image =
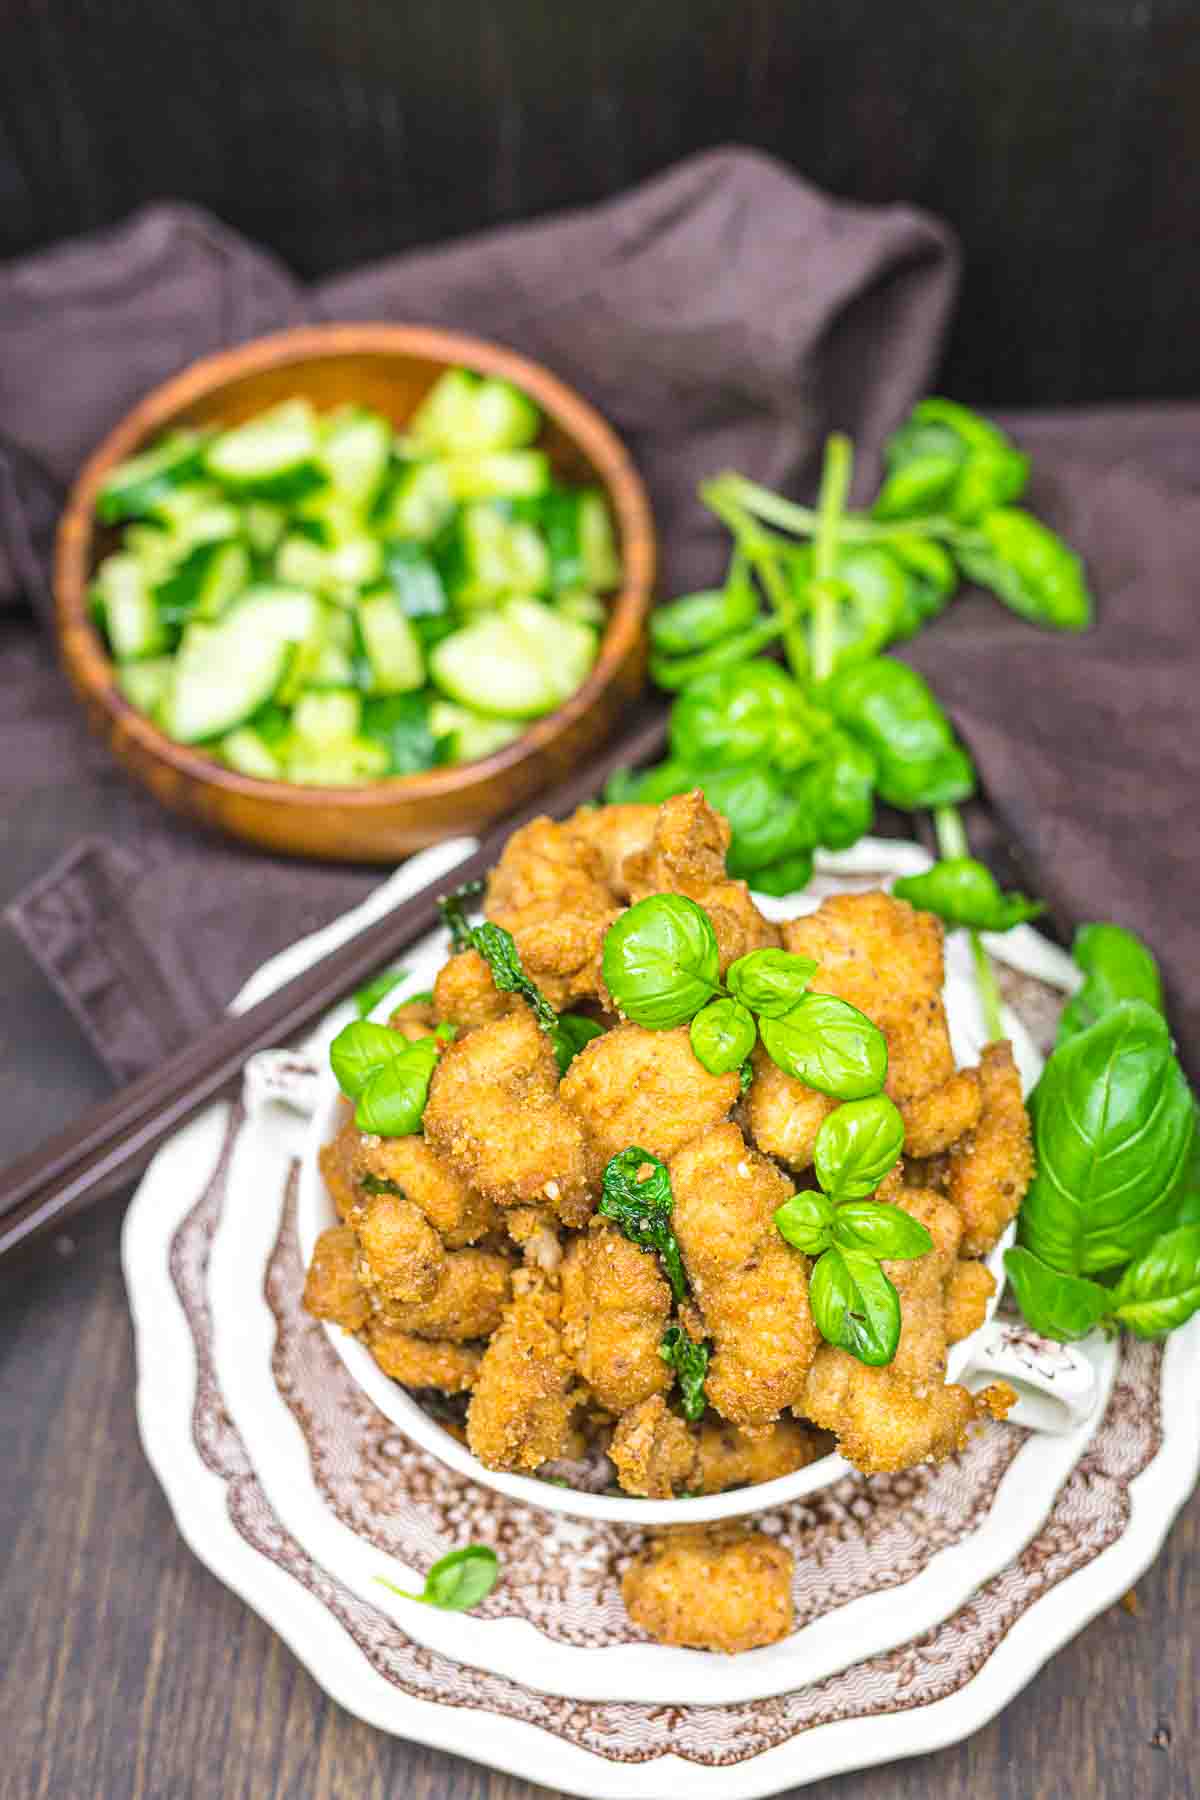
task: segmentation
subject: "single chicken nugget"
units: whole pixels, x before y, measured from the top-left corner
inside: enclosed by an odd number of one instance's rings
[[[740,1094],[738,1071],[712,1076],[693,1055],[687,1026],[667,1031],[652,1031],[632,1023],[625,1023],[589,1042],[573,1061],[561,1083],[561,1099],[580,1122],[601,1166],[633,1145],[667,1162],[686,1143],[729,1115]]]
[[[631,1620],[660,1643],[732,1654],[776,1643],[789,1635],[793,1627],[792,1582],[794,1559],[789,1549],[762,1533],[685,1532],[655,1541],[628,1568],[622,1582],[623,1597]]]
[[[357,1237],[351,1226],[339,1225],[323,1231],[316,1241],[303,1292],[303,1305],[312,1316],[339,1324],[349,1331],[356,1331],[365,1325],[370,1314],[369,1298],[358,1274],[359,1250]]]

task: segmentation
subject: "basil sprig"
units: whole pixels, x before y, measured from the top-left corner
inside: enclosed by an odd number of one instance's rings
[[[375,1578],[381,1585],[401,1597],[448,1611],[468,1611],[478,1605],[491,1593],[499,1578],[499,1562],[496,1552],[487,1546],[473,1544],[450,1553],[436,1561],[427,1573],[423,1590],[419,1593],[407,1592],[381,1576]]]
[[[705,1410],[706,1398],[704,1386],[710,1359],[710,1351],[706,1342],[696,1342],[679,1324],[673,1324],[665,1331],[659,1347],[659,1356],[676,1371],[680,1393],[681,1407],[685,1418],[692,1422],[699,1420]]]
[[[342,1029],[330,1047],[330,1065],[344,1095],[357,1102],[354,1119],[360,1130],[384,1136],[411,1136],[420,1130],[431,1077],[438,1060],[442,1040],[453,1030],[442,1026],[435,1035],[411,1041],[398,1032],[368,1020],[355,1020]]]
[[[686,1298],[688,1289],[678,1242],[672,1228],[673,1195],[667,1166],[660,1160],[637,1146],[630,1146],[609,1160],[602,1177],[602,1197],[597,1211],[617,1224],[625,1236],[641,1248],[657,1252],[677,1302]]]

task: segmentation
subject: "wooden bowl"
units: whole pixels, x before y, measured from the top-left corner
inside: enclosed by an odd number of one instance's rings
[[[655,568],[654,530],[645,490],[621,442],[591,405],[538,364],[482,340],[432,328],[354,323],[291,330],[203,359],[150,393],[102,442],[77,479],[60,525],[56,553],[56,618],[62,658],[91,723],[126,769],[175,811],[269,849],[327,860],[386,862],[452,835],[474,831],[562,778],[602,741],[644,685],[644,628]],[[444,368],[455,364],[508,379],[531,395],[546,417],[541,440],[558,478],[602,486],[616,522],[624,582],[614,599],[596,663],[583,685],[555,712],[532,722],[519,739],[483,760],[353,787],[310,787],[246,777],[167,737],[119,693],[112,661],[87,609],[87,591],[97,562],[115,546],[119,534],[95,521],[95,497],[111,469],[171,427],[237,423],[289,397],[305,396],[322,410],[353,400],[404,423]]]

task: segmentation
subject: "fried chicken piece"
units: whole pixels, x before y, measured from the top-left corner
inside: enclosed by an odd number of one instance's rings
[[[825,1344],[817,1353],[800,1408],[815,1423],[837,1434],[840,1452],[865,1473],[891,1472],[926,1462],[938,1462],[964,1447],[971,1424],[1002,1407],[1002,1397],[989,1390],[976,1398],[960,1385],[943,1383],[947,1342],[946,1290],[955,1268],[962,1225],[953,1207],[941,1195],[925,1190],[903,1190],[902,1208],[928,1228],[934,1247],[925,1256],[903,1262],[887,1261],[882,1265],[900,1295],[902,1322],[899,1344],[891,1365],[871,1368],[839,1348]]]
[[[372,1319],[367,1331],[367,1344],[381,1370],[392,1379],[409,1388],[436,1389],[448,1395],[470,1390],[475,1383],[483,1352],[477,1346],[442,1340],[428,1340],[408,1333],[380,1318]]]
[[[561,1084],[560,1097],[581,1123],[601,1165],[628,1147],[637,1146],[665,1161],[692,1138],[727,1116],[741,1093],[738,1072],[712,1076],[693,1055],[687,1026],[668,1031],[652,1031],[628,1022],[590,1041],[571,1064]]]
[[[900,1107],[946,1084],[955,1072],[942,994],[944,975],[943,928],[939,919],[881,891],[827,897],[813,914],[786,923],[782,933],[787,950],[814,959],[820,966],[810,985],[814,991],[834,994],[857,1007],[880,1027],[888,1041],[889,1063],[885,1091]]]
[[[627,855],[621,868],[630,899],[635,901],[657,893],[679,893],[693,899],[707,911],[718,940],[722,976],[732,961],[752,950],[780,944],[780,930],[758,910],[745,882],[728,877],[725,864],[732,831],[724,817],[709,807],[700,788],[668,799],[660,808],[652,842],[646,849]]]
[[[360,1137],[356,1161],[357,1180],[367,1176],[398,1189],[418,1208],[449,1249],[457,1249],[477,1241],[499,1225],[499,1215],[493,1203],[461,1177],[447,1161],[420,1134],[390,1138]]]
[[[698,1467],[691,1472],[690,1489],[703,1494],[770,1481],[794,1472],[827,1455],[833,1447],[833,1439],[790,1416],[781,1417],[760,1435],[750,1436],[731,1423],[710,1413],[699,1425],[696,1444]]]
[[[591,1228],[571,1242],[562,1266],[563,1341],[580,1375],[602,1407],[621,1413],[656,1394],[667,1393],[673,1382],[673,1372],[658,1351],[671,1312],[671,1292],[653,1253],[640,1249],[613,1226],[594,1219]]]
[[[945,1327],[947,1343],[953,1345],[968,1336],[985,1322],[988,1302],[995,1290],[995,1281],[984,1263],[976,1260],[960,1260],[951,1270],[945,1288]]]
[[[697,1460],[697,1443],[693,1432],[682,1418],[670,1411],[661,1393],[652,1394],[622,1414],[607,1453],[615,1466],[620,1486],[631,1495],[656,1499],[669,1499],[690,1487]]]
[[[1009,1041],[1003,1040],[985,1047],[978,1067],[982,1102],[978,1123],[968,1137],[951,1149],[949,1197],[963,1219],[963,1255],[984,1255],[993,1247],[1021,1204],[1034,1173],[1030,1123],[1022,1096],[1020,1078]]]
[[[342,1122],[334,1138],[319,1149],[318,1162],[321,1174],[340,1219],[345,1221],[362,1199],[357,1188],[361,1134],[355,1124],[352,1103],[342,1099],[338,1104]]]
[[[454,1024],[462,1034],[503,1017],[526,1004],[517,994],[503,993],[496,988],[489,965],[476,949],[471,948],[452,955],[439,971],[434,983],[434,1007],[438,1021]]]
[[[578,1120],[560,1097],[557,1064],[549,1040],[526,1007],[480,1027],[448,1047],[433,1075],[423,1121],[426,1138],[463,1179],[501,1207],[550,1204],[565,1224],[582,1225],[593,1210],[593,1159]]]
[[[513,833],[488,881],[485,905],[486,916],[512,933],[526,975],[541,988],[550,1004],[560,1011],[578,999],[603,995],[600,967],[603,935],[620,909],[604,880],[604,857],[573,829],[541,816]]]
[[[785,1073],[759,1043],[754,1050],[752,1060],[753,1078],[744,1100],[744,1111],[749,1134],[759,1149],[798,1172],[812,1165],[817,1134],[821,1125],[840,1102],[809,1087]]]
[[[567,830],[601,856],[603,880],[616,898],[626,902],[632,897],[624,866],[627,858],[647,851],[652,843],[659,816],[659,807],[647,804],[617,804],[598,807],[581,807],[567,823]]]
[[[345,1224],[323,1230],[316,1241],[303,1292],[303,1306],[314,1317],[339,1324],[349,1331],[358,1331],[366,1322],[370,1313],[369,1297],[359,1277],[359,1248],[355,1231]]]
[[[566,1453],[570,1445],[570,1420],[576,1397],[573,1365],[562,1343],[560,1296],[543,1284],[531,1284],[516,1295],[485,1351],[475,1383],[467,1419],[468,1443],[473,1453],[489,1468],[528,1471]]]
[[[446,1253],[437,1286],[426,1299],[416,1302],[382,1300],[379,1308],[387,1322],[419,1337],[463,1342],[488,1336],[498,1327],[511,1294],[512,1265],[507,1258],[482,1249],[470,1248]]]
[[[387,1022],[389,1028],[398,1032],[408,1040],[413,1041],[432,1035],[438,1020],[433,1006],[426,1000],[414,1000],[401,1003],[389,1016]]]
[[[943,1085],[905,1103],[900,1107],[905,1129],[905,1152],[916,1158],[926,1158],[942,1153],[978,1123],[981,1107],[981,1090],[978,1072],[974,1069],[957,1070]]]
[[[631,1620],[660,1643],[733,1654],[778,1642],[791,1632],[793,1624],[791,1589],[794,1558],[786,1547],[762,1533],[711,1529],[679,1532],[655,1541],[632,1563],[622,1579],[622,1594]]]
[[[360,1272],[364,1287],[390,1302],[420,1302],[431,1298],[438,1286],[447,1256],[440,1237],[413,1202],[399,1194],[381,1193],[366,1200],[352,1216],[362,1253]]]
[[[715,1346],[705,1386],[709,1402],[724,1416],[752,1434],[768,1426],[801,1396],[818,1342],[808,1303],[809,1261],[785,1242],[776,1229],[773,1213],[793,1192],[792,1186],[769,1160],[747,1146],[736,1123],[719,1124],[688,1144],[670,1160],[669,1170],[674,1200],[673,1223],[688,1274]]]

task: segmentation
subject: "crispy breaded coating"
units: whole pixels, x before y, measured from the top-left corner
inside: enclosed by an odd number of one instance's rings
[[[943,1085],[904,1103],[900,1108],[905,1128],[905,1153],[915,1158],[926,1158],[943,1152],[975,1125],[980,1115],[981,1093],[978,1072],[973,1069],[956,1070]]]
[[[388,1026],[411,1041],[432,1035],[438,1020],[433,1006],[426,1000],[413,1000],[400,1003],[389,1016],[387,1022]]]
[[[801,1396],[818,1342],[808,1303],[809,1261],[785,1242],[776,1229],[773,1213],[792,1194],[792,1186],[766,1158],[747,1146],[736,1123],[719,1124],[689,1143],[670,1160],[669,1170],[674,1200],[673,1222],[688,1275],[715,1347],[705,1385],[709,1402],[726,1418],[753,1432],[769,1425]]]
[[[483,1354],[468,1413],[467,1430],[469,1448],[489,1468],[530,1471],[568,1451],[570,1421],[575,1399],[574,1369],[562,1343],[559,1294],[542,1285],[532,1285],[515,1297]]]
[[[515,1207],[507,1210],[502,1217],[510,1241],[522,1250],[526,1264],[549,1275],[554,1274],[561,1266],[563,1255],[559,1220],[550,1208],[526,1207]]]
[[[696,1440],[697,1462],[688,1485],[692,1490],[706,1495],[730,1488],[770,1481],[792,1473],[827,1455],[833,1446],[831,1438],[788,1415],[781,1418],[759,1435],[749,1436],[737,1426],[709,1412],[699,1426]]]
[[[643,804],[617,804],[598,807],[581,807],[567,823],[566,830],[600,855],[602,876],[607,886],[617,899],[627,903],[631,896],[624,866],[627,858],[646,851],[652,843],[659,816],[658,806]]]
[[[956,1262],[947,1280],[945,1292],[945,1327],[947,1343],[953,1345],[968,1336],[985,1322],[988,1302],[995,1290],[995,1281],[985,1264],[977,1260],[963,1260]]]
[[[302,1303],[307,1311],[315,1317],[336,1323],[351,1331],[358,1331],[366,1322],[370,1313],[369,1297],[359,1275],[359,1252],[356,1234],[350,1226],[338,1225],[325,1230],[318,1236],[306,1278]]]
[[[743,1104],[748,1133],[758,1148],[799,1173],[812,1164],[817,1134],[821,1125],[840,1102],[809,1087],[785,1073],[759,1043],[754,1050],[752,1060],[753,1077]]]
[[[824,1344],[815,1358],[800,1408],[811,1421],[835,1433],[841,1453],[865,1473],[891,1472],[926,1462],[939,1462],[965,1445],[970,1424],[996,1411],[999,1399],[991,1390],[974,1397],[960,1384],[944,1384],[947,1331],[946,1289],[952,1278],[961,1236],[961,1222],[944,1197],[927,1190],[904,1190],[902,1208],[928,1228],[934,1247],[925,1256],[903,1262],[885,1261],[883,1267],[900,1295],[902,1321],[899,1345],[891,1365],[870,1367],[839,1348]]]
[[[955,1073],[942,994],[944,976],[943,927],[938,919],[878,890],[856,894],[838,894],[824,900],[814,913],[783,925],[784,945],[789,951],[812,958],[820,965],[810,985],[814,991],[834,994],[859,1008],[881,1028],[888,1041],[889,1062],[885,1091],[900,1107],[942,1085]]]
[[[726,856],[732,835],[727,820],[708,805],[700,789],[670,798],[661,807],[650,847],[626,856],[622,871],[631,901],[659,893],[684,894],[702,906],[710,917],[718,942],[722,976],[732,961],[756,948],[779,946],[780,930],[758,910],[744,881],[731,879],[726,872]]]
[[[344,1221],[359,1203],[361,1196],[357,1188],[361,1135],[354,1122],[352,1104],[344,1099],[339,1101],[339,1114],[342,1121],[334,1138],[320,1149],[317,1159],[321,1174],[340,1219]]]
[[[474,1345],[419,1338],[377,1317],[368,1326],[366,1337],[368,1346],[378,1365],[386,1375],[408,1387],[434,1389],[450,1394],[468,1391],[473,1387],[482,1357],[482,1350]]]
[[[470,948],[453,955],[438,973],[434,983],[434,1007],[438,1021],[454,1024],[463,1034],[526,1005],[517,994],[503,993],[496,988],[489,965],[476,949]]]
[[[528,1009],[524,1009],[479,1027],[448,1048],[434,1073],[423,1118],[425,1136],[464,1180],[502,1207],[550,1204],[565,1223],[583,1224],[594,1208],[593,1159],[577,1118],[559,1096],[558,1068],[549,1040]]]
[[[447,1161],[420,1134],[394,1138],[361,1137],[356,1160],[357,1177],[370,1176],[378,1182],[386,1181],[399,1189],[419,1209],[450,1250],[476,1242],[499,1224],[499,1214],[493,1203],[461,1177]]]
[[[691,1488],[697,1455],[696,1436],[683,1419],[669,1409],[661,1393],[647,1397],[622,1414],[607,1452],[617,1471],[619,1485],[629,1494],[654,1499],[670,1499]]]
[[[512,1264],[504,1257],[482,1249],[471,1248],[446,1253],[437,1286],[429,1297],[419,1302],[382,1301],[380,1309],[385,1319],[403,1330],[424,1338],[463,1342],[488,1336],[499,1325],[511,1292]]]
[[[429,1299],[437,1289],[447,1255],[440,1237],[413,1202],[400,1195],[382,1193],[366,1199],[352,1217],[362,1253],[360,1273],[365,1287],[387,1302],[419,1302]]]
[[[613,1155],[635,1145],[666,1161],[689,1140],[727,1116],[741,1093],[738,1072],[712,1076],[695,1057],[686,1025],[670,1031],[652,1031],[628,1022],[590,1041],[572,1062],[561,1084],[560,1097],[581,1123],[602,1168]]]
[[[560,1011],[578,999],[602,995],[600,965],[603,934],[621,909],[604,881],[604,857],[577,833],[542,816],[514,832],[487,884],[485,915],[512,933],[525,972],[542,990],[550,1004]]]
[[[986,1046],[978,1068],[982,1102],[979,1120],[970,1135],[951,1149],[949,1197],[963,1219],[963,1255],[984,1255],[993,1247],[1021,1205],[1034,1171],[1030,1123],[1022,1096],[1020,1078],[1008,1040]]]
[[[653,1395],[667,1393],[673,1382],[673,1372],[658,1351],[671,1311],[671,1289],[658,1268],[657,1256],[636,1246],[613,1226],[595,1219],[587,1232],[572,1241],[562,1265],[563,1340],[578,1372],[602,1407],[621,1413]]]
[[[712,1529],[680,1532],[654,1542],[630,1566],[622,1580],[622,1594],[631,1620],[660,1643],[732,1654],[778,1642],[792,1632],[793,1616],[791,1589],[794,1558],[786,1547],[764,1534]]]

